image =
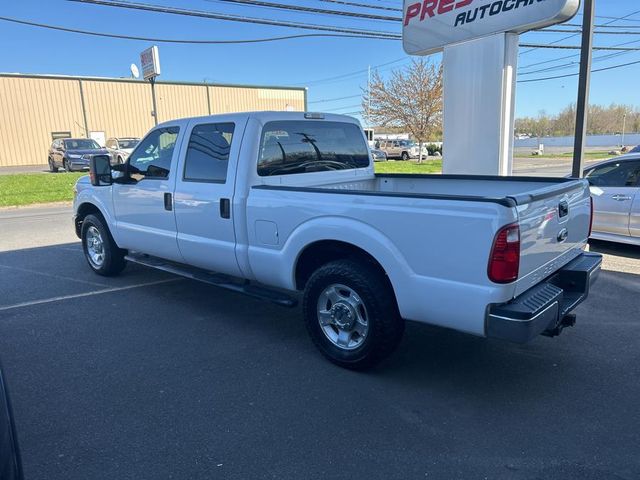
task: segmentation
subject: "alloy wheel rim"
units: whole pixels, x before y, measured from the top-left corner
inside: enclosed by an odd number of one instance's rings
[[[331,284],[324,289],[318,298],[317,307],[317,316],[319,324],[324,334],[331,343],[343,350],[353,350],[361,346],[368,334],[369,328],[369,319],[366,307],[360,296],[351,288],[342,284]]]
[[[86,236],[86,244],[87,256],[91,264],[97,268],[99,268],[103,265],[105,256],[103,239],[98,229],[93,225],[88,228]]]

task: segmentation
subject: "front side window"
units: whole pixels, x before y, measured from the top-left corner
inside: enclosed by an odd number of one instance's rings
[[[592,169],[586,173],[585,177],[591,185],[603,187],[634,187],[638,185],[640,180],[640,162],[612,162]]]
[[[362,168],[369,166],[369,157],[366,143],[361,130],[356,124],[340,122],[312,121],[305,120],[301,121],[279,121],[269,122],[263,127],[258,164],[258,175],[267,176]]]
[[[234,129],[234,123],[214,123],[197,125],[193,129],[189,141],[185,161],[184,180],[222,183],[226,181],[229,156]]]
[[[139,180],[143,178],[157,178],[162,179],[168,177],[170,172],[172,159],[179,130],[179,127],[162,127],[153,131],[142,141],[131,155],[128,161],[130,174],[134,179]]]

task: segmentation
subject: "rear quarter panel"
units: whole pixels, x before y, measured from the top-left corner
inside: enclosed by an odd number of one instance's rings
[[[479,335],[484,335],[485,310],[488,303],[508,301],[513,293],[513,285],[495,285],[487,277],[488,256],[497,228],[516,220],[515,210],[494,203],[428,199],[379,195],[340,194],[252,188],[247,201],[247,252],[253,275],[258,281],[288,289],[295,289],[295,267],[297,259],[307,245],[320,240],[337,240],[350,243],[366,251],[378,260],[391,280],[403,318],[444,326]],[[267,221],[278,233],[265,237],[263,228]]]

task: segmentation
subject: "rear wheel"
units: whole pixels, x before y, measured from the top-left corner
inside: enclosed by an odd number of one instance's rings
[[[81,235],[83,250],[88,263],[94,272],[100,275],[107,276],[117,275],[125,268],[126,264],[124,257],[126,252],[118,247],[112,237],[102,218],[96,215],[90,214],[83,219]]]
[[[48,163],[50,172],[54,173],[58,172],[58,168],[55,164],[51,157],[48,158]]]
[[[363,261],[339,260],[327,264],[319,268],[309,279],[304,293],[303,308],[306,327],[314,343],[326,358],[334,363],[343,367],[354,369],[365,369],[373,366],[391,354],[401,340],[404,329],[404,323],[398,312],[393,292],[384,274],[375,266]]]

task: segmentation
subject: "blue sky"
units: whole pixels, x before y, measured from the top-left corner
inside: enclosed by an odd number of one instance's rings
[[[377,68],[383,76],[410,62],[399,41],[340,38],[308,38],[260,44],[223,45],[191,45],[159,44],[163,79],[228,83],[309,86],[309,109],[346,113],[360,110],[358,95],[367,84],[367,67]],[[60,26],[112,33],[178,39],[249,39],[312,32],[287,28],[195,18],[68,2],[64,0],[22,0],[18,2],[5,2],[0,15]],[[128,76],[130,62],[139,63],[139,54],[150,42],[91,37],[0,22],[0,72],[43,73],[115,77]],[[234,5],[214,0],[138,0],[152,4],[301,22],[394,32],[401,32],[399,23],[289,12],[273,9]],[[519,84],[517,92],[517,115],[536,115],[541,109],[554,114],[576,98],[577,77]],[[640,64],[592,75],[591,102],[601,104],[622,103],[640,106]],[[548,61],[577,54],[573,51],[536,49],[532,51],[522,48],[520,54],[518,78],[522,80],[577,72],[578,56],[555,62]],[[596,16],[619,17],[640,10],[639,0],[596,0]],[[640,60],[640,51],[609,56],[612,52],[594,52],[594,69]],[[640,47],[640,35],[598,35],[595,45],[606,46],[632,42],[626,46]],[[520,41],[530,43],[550,43],[568,35],[554,33],[530,33],[522,36]],[[271,0],[280,3],[349,10],[336,4],[313,0],[294,2],[290,0]],[[612,23],[640,32],[640,12],[625,20]],[[400,7],[400,1],[384,0],[360,0],[374,5]],[[565,45],[579,45],[580,38],[576,37],[560,42]],[[375,10],[360,10],[370,13],[396,15],[400,13]],[[596,23],[611,22],[610,18],[598,18]],[[579,23],[582,17],[576,17],[571,23]],[[320,101],[351,96],[342,100]]]

